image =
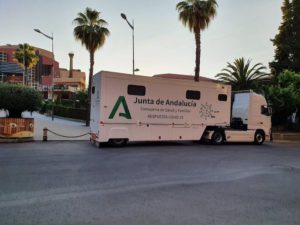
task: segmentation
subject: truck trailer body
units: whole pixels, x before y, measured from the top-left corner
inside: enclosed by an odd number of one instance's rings
[[[265,139],[269,140],[271,123],[269,110],[265,98],[253,92],[237,93],[232,93],[231,86],[211,81],[204,81],[196,82],[192,80],[156,77],[136,76],[120,73],[102,71],[93,76],[91,102],[91,117],[90,121],[91,131],[91,139],[98,143],[105,142],[110,142],[115,145],[121,145],[128,141],[167,141],[190,140],[209,140],[217,144],[227,141],[241,141],[262,143]],[[259,140],[255,139],[258,133]]]

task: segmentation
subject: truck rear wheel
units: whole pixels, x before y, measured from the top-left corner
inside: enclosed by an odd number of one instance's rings
[[[256,131],[254,138],[254,143],[258,145],[260,145],[264,143],[265,139],[265,135],[263,131]]]
[[[219,130],[215,131],[214,132],[211,139],[212,143],[218,145],[223,144],[223,143],[225,140],[223,132]]]
[[[127,140],[125,139],[110,139],[109,142],[109,144],[115,147],[120,147],[124,146],[127,142]]]

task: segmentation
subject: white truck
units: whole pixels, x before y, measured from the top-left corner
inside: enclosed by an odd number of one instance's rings
[[[224,142],[253,142],[260,145],[266,140],[270,140],[271,134],[271,110],[264,97],[251,91],[236,93],[232,93],[230,85],[226,85],[212,80],[196,82],[190,79],[175,79],[158,76],[149,77],[102,71],[93,76],[92,86],[90,126],[91,130],[91,139],[96,143],[109,142],[117,147],[123,145],[128,141],[168,141],[191,140],[207,140],[215,144],[220,144]]]

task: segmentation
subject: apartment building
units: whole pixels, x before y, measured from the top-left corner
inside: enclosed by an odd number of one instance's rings
[[[73,68],[73,60],[74,54],[72,53],[69,54],[70,58],[70,70],[59,68],[59,63],[54,58],[52,52],[33,46],[35,50],[35,53],[38,57],[38,61],[36,65],[28,70],[28,86],[36,89],[42,92],[45,99],[52,99],[52,91],[54,94],[54,99],[56,94],[63,98],[67,98],[77,91],[85,90],[85,73]],[[12,45],[9,44],[5,45],[0,45],[0,82],[4,82],[24,85],[24,69],[21,64],[18,63],[14,56],[18,45]]]

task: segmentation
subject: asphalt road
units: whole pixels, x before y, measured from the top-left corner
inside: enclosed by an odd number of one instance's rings
[[[92,225],[168,225],[211,225],[243,225],[264,224],[281,225],[300,224],[300,146],[277,144],[266,144],[262,146],[246,145],[231,145],[217,146],[188,143],[133,144],[123,148],[105,148],[99,149],[85,141],[73,142],[41,142],[17,144],[0,144],[0,225],[83,225],[87,224]]]

